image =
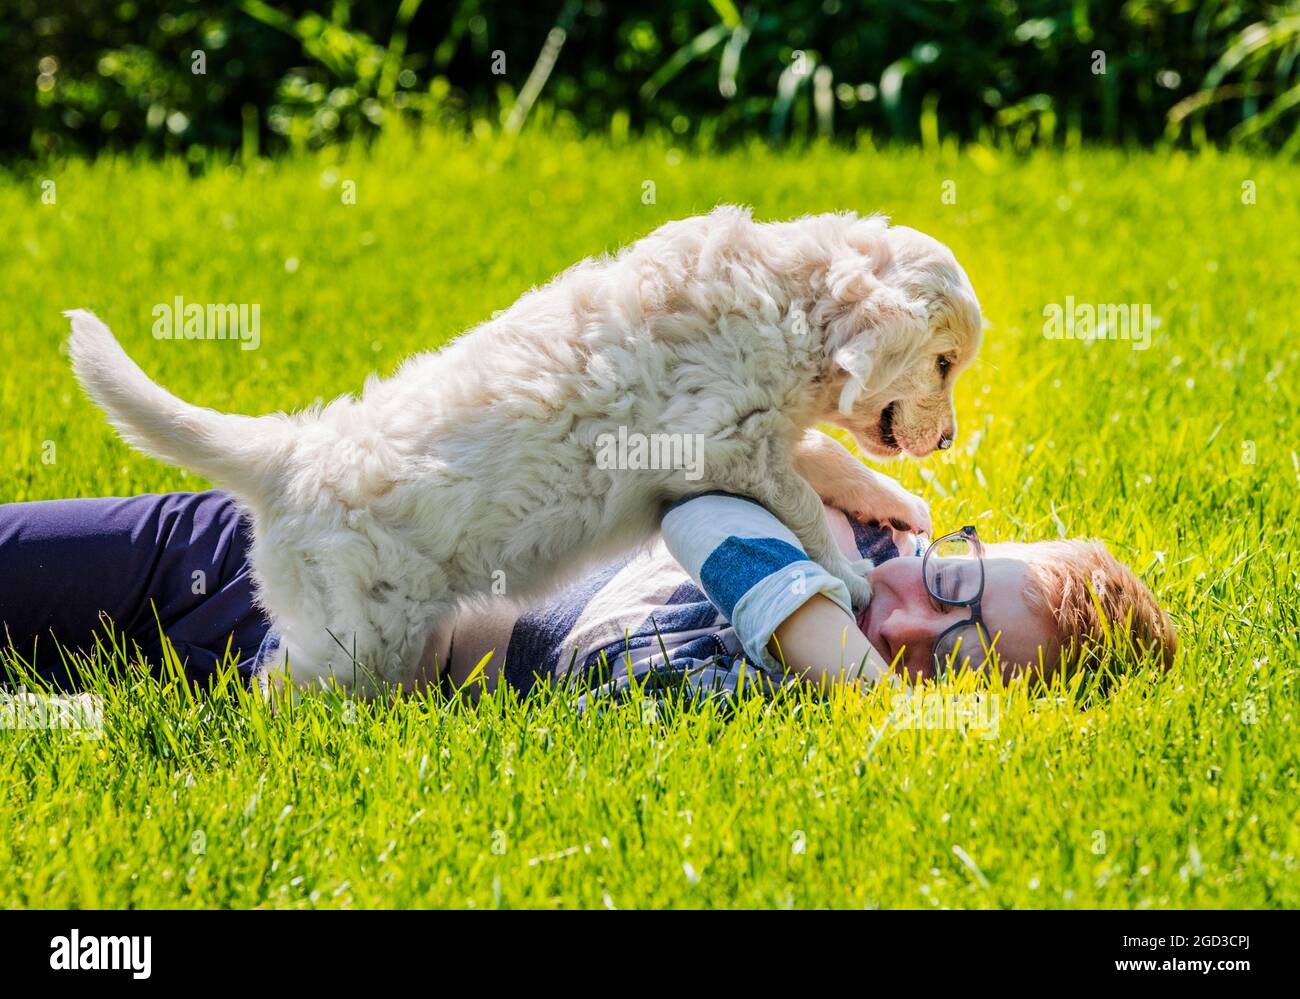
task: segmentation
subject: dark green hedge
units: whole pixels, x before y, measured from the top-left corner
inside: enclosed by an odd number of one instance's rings
[[[515,128],[540,114],[585,130],[659,129],[708,142],[730,142],[756,134],[780,141],[817,135],[912,140],[951,135],[1027,145],[1096,140],[1148,143],[1167,135],[1189,142],[1253,142],[1294,150],[1300,134],[1300,5],[1214,0],[1053,0],[954,2],[950,0],[789,0],[744,6],[731,0],[663,0],[659,2],[472,0],[366,0],[311,3],[276,0],[0,0],[0,151],[10,157],[145,146],[152,149],[258,148],[321,143],[376,129],[396,115]],[[518,100],[549,39],[559,54],[535,101]]]

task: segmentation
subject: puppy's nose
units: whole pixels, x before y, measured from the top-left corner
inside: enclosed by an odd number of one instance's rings
[[[954,436],[952,432],[948,432],[941,435],[939,439],[937,447],[942,450],[946,450],[951,448],[953,444]]]

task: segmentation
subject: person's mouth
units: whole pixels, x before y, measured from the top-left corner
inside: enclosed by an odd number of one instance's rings
[[[889,665],[893,666],[894,651],[875,626],[876,612],[880,602],[878,598],[871,601],[858,619],[859,630],[865,635],[870,643]]]

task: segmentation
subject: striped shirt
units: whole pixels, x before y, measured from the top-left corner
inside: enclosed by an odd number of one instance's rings
[[[815,594],[823,594],[849,610],[846,586],[807,556],[792,533],[761,505],[745,497],[709,492],[677,502],[662,517],[662,537],[646,549],[600,569],[537,606],[521,611],[504,603],[471,607],[433,637],[430,644],[445,675],[464,676],[488,656],[501,664],[500,676],[523,694],[543,684],[574,686],[607,694],[624,692],[634,678],[638,684],[667,680],[695,691],[734,692],[747,674],[782,684],[785,672],[766,649],[774,629]],[[920,554],[919,538],[859,523],[828,506],[826,519],[838,544],[849,557],[879,563],[900,553]]]

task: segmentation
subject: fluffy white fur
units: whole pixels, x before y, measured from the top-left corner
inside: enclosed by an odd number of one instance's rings
[[[611,257],[583,261],[437,352],[413,356],[390,379],[369,378],[362,394],[292,415],[238,416],[189,405],[155,384],[125,354],[108,328],[88,311],[72,312],[71,352],[76,376],[128,442],[148,453],[219,481],[248,508],[254,527],[251,561],[261,602],[280,634],[294,683],[334,678],[365,693],[413,683],[433,623],[504,579],[510,598],[534,599],[591,564],[653,538],[664,503],[699,490],[723,489],[756,497],[788,525],[813,557],[845,581],[857,605],[870,600],[870,584],[838,551],[822,517],[821,498],[854,513],[929,531],[927,506],[891,480],[867,468],[813,425],[828,420],[849,429],[870,454],[925,453],[950,442],[955,430],[950,386],[978,348],[982,318],[971,284],[947,248],[918,232],[849,213],[757,224],[742,208],[722,207],[706,215],[669,223]],[[682,470],[602,470],[595,459],[598,438],[622,427],[634,433],[703,435],[703,479],[688,480]]]

